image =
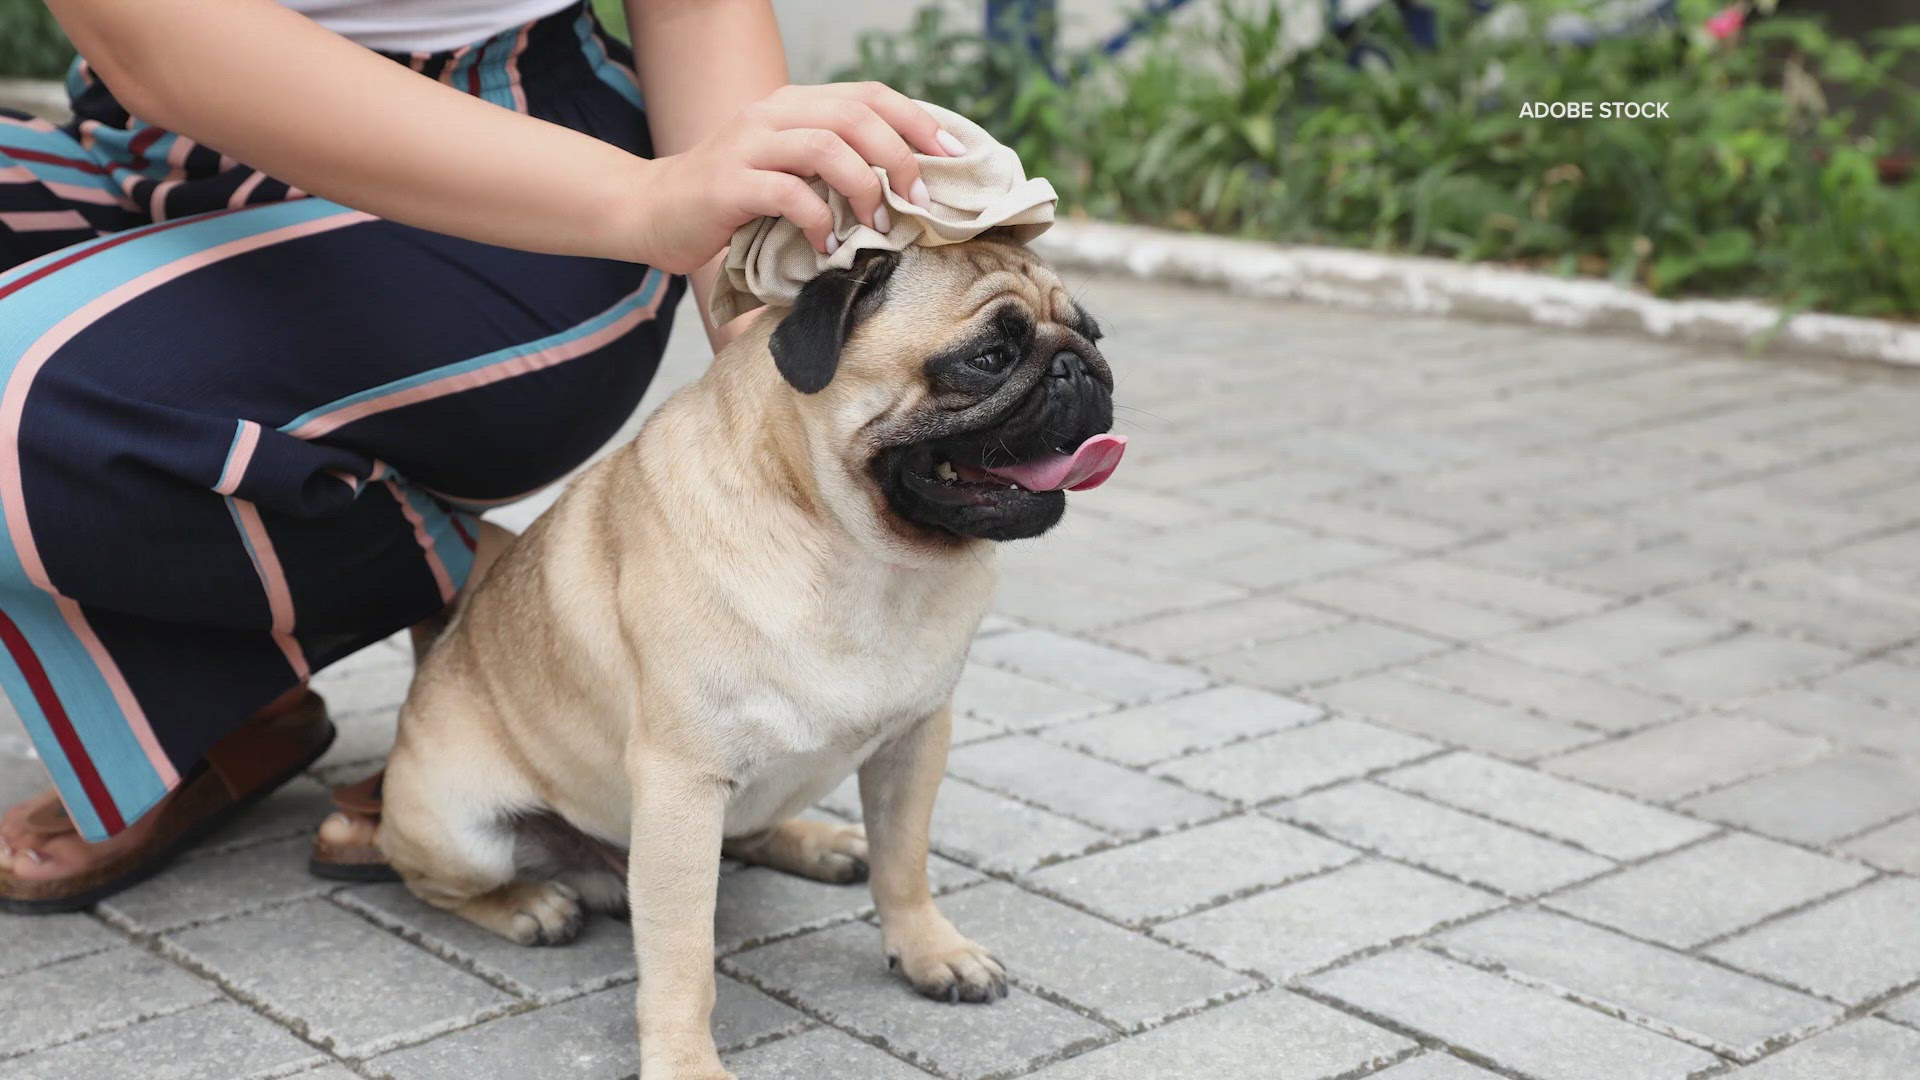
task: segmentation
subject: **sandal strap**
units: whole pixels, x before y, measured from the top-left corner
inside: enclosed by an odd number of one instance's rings
[[[280,777],[292,762],[299,761],[311,752],[316,739],[325,737],[328,725],[324,703],[317,694],[308,691],[292,707],[273,714],[253,717],[224,738],[205,754],[205,761],[221,780],[230,797],[237,799],[256,791]]]
[[[348,813],[378,819],[383,808],[383,794],[384,768],[355,783],[339,785],[332,789],[332,800],[335,807]]]

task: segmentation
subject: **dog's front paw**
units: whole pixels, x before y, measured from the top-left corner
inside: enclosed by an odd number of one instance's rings
[[[518,882],[511,886],[513,910],[506,935],[519,944],[533,946],[553,946],[567,944],[579,936],[585,922],[585,911],[577,891],[557,881],[545,882]]]
[[[984,1003],[1008,996],[1008,985],[1004,968],[984,947],[950,930],[942,938],[916,947],[904,946],[888,954],[889,966],[902,972],[919,993],[935,1000]]]

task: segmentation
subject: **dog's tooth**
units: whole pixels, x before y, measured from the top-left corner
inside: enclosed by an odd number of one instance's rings
[[[957,475],[951,463],[943,461],[936,466],[935,474],[939,479],[951,481],[957,479]]]

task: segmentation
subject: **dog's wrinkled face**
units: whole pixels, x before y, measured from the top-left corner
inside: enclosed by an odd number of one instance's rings
[[[1101,455],[1075,452],[1112,426],[1112,373],[1095,344],[1100,332],[1051,271],[1023,246],[989,236],[962,244],[867,255],[848,271],[830,271],[811,281],[770,338],[770,349],[781,372],[850,446],[888,512],[912,526],[957,536],[1001,540],[1035,537],[1055,525],[1065,510],[1064,488],[1103,479]]]

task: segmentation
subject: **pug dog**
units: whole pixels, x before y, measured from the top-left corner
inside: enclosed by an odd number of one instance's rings
[[[386,777],[379,847],[416,896],[519,943],[554,946],[576,936],[587,909],[630,910],[639,974],[637,1009],[643,1080],[716,1080],[726,1077],[710,1033],[717,868],[722,855],[831,883],[869,878],[886,958],[921,994],[953,1002],[987,1002],[1007,993],[1003,966],[939,912],[928,887],[929,821],[949,749],[952,692],[995,585],[993,542],[1039,536],[1062,518],[1066,490],[1096,486],[1115,469],[1125,440],[1111,434],[1113,381],[1094,322],[1025,246],[991,234],[951,246],[865,253],[852,268],[813,278],[788,311],[769,310],[651,418],[634,441],[590,469],[488,569],[423,662],[403,710]],[[865,830],[794,817],[857,770]]]

